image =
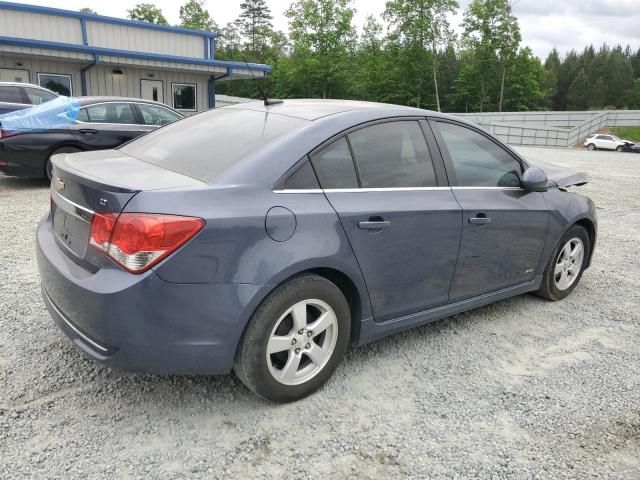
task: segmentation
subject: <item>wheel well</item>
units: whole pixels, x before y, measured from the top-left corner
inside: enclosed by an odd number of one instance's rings
[[[78,144],[71,142],[67,142],[69,143],[57,144],[52,147],[47,151],[44,163],[45,176],[46,175],[47,163],[50,159],[53,154],[58,150],[65,148],[73,148],[79,151],[84,151],[84,149]]]
[[[359,338],[360,332],[360,323],[362,308],[359,292],[352,280],[345,274],[337,270],[329,268],[315,268],[299,274],[309,273],[313,273],[325,278],[335,284],[341,291],[347,300],[351,314],[351,342],[355,341]]]
[[[589,248],[590,246],[589,255],[589,265],[591,262],[591,256],[594,249],[595,243],[595,235],[596,237],[595,227],[592,221],[588,219],[584,218],[577,221],[576,224],[581,226],[587,230],[589,237]]]

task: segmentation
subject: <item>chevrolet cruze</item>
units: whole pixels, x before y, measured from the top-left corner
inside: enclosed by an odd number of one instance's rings
[[[589,265],[597,236],[594,202],[568,189],[587,182],[585,175],[551,166],[534,166],[485,131],[455,117],[412,108],[359,102],[308,100],[269,105],[249,103],[201,113],[157,130],[116,149],[54,156],[50,210],[37,229],[37,253],[44,301],[55,322],[82,351],[106,365],[126,370],[165,373],[222,374],[233,371],[254,393],[273,401],[292,401],[314,392],[331,376],[349,344],[359,345],[390,334],[515,295],[531,292],[556,301],[570,294]]]

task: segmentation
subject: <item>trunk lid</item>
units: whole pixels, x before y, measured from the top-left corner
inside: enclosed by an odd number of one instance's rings
[[[129,201],[140,191],[176,188],[202,185],[202,182],[142,161],[116,150],[99,151],[57,155],[52,158],[53,169],[51,184],[51,218],[53,230],[57,244],[72,259],[90,270],[95,271],[102,265],[106,257],[104,253],[90,246],[89,241],[92,219],[95,213],[105,212],[121,213]]]

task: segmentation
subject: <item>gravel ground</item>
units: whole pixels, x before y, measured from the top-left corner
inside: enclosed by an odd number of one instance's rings
[[[125,374],[105,368],[84,357],[55,327],[41,301],[34,252],[34,227],[49,205],[45,183],[0,176],[0,479],[39,478],[341,478],[640,478],[640,264],[637,259],[640,233],[640,156],[613,153],[521,148],[525,156],[563,164],[591,173],[592,183],[580,189],[598,204],[600,231],[594,263],[572,296],[554,304],[526,294],[351,350],[331,381],[318,393],[293,405],[272,405],[255,398],[233,377],[167,377]]]

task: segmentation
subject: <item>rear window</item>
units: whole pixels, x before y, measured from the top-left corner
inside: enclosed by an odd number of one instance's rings
[[[281,135],[300,127],[309,122],[302,119],[256,111],[229,108],[214,110],[186,118],[145,135],[121,147],[122,152],[144,161],[208,183],[252,152],[260,148]]]

